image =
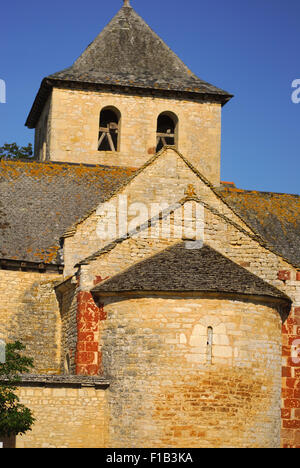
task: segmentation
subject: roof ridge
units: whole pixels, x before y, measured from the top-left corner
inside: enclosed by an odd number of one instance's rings
[[[204,244],[201,250],[194,250],[184,249],[184,241],[180,241],[151,256],[143,259],[139,262],[126,267],[122,272],[119,272],[92,288],[91,293],[97,293],[113,291],[128,292],[175,291],[180,291],[184,292],[193,291],[199,293],[207,291],[214,292],[221,292],[257,295],[267,297],[276,297],[291,303],[291,298],[275,286],[251,271],[234,262],[231,258],[226,256],[211,246]],[[198,275],[194,274],[195,269],[183,268],[185,277],[182,282],[182,275],[178,275],[178,263],[174,266],[172,255],[181,260],[185,254],[192,262],[204,262],[198,270]],[[160,273],[162,257],[173,266],[163,279],[159,273],[157,279],[157,270]],[[222,263],[222,269],[227,266],[227,272],[224,276],[225,282],[221,276],[210,275],[208,271],[216,272],[216,261]],[[124,286],[124,277],[129,274],[129,280],[131,271],[135,271],[133,277],[135,282],[135,286],[131,284]],[[147,275],[142,274],[138,274],[139,270],[144,268],[146,266]],[[153,287],[145,287],[149,281],[149,277]],[[189,278],[189,274],[192,279],[192,284],[186,282]],[[160,261],[155,269],[155,264],[157,257]],[[154,270],[149,269],[149,265],[154,264]],[[115,283],[115,287],[110,288],[106,286]],[[241,285],[241,279],[246,280],[244,285]],[[175,274],[174,281],[169,279]],[[213,261],[211,261],[211,255],[213,255]],[[235,281],[230,281],[232,277]],[[137,282],[140,286],[136,287]],[[228,287],[228,278],[230,284]],[[165,286],[162,284],[165,280]],[[179,289],[178,284],[182,286]]]
[[[231,94],[201,79],[191,71],[183,61],[147,23],[136,11],[133,7],[122,7],[104,28],[88,46],[81,55],[77,58],[73,64],[62,71],[66,71],[72,69],[86,72],[87,66],[95,65],[98,58],[99,60],[99,51],[96,47],[108,32],[111,34],[117,47],[118,52],[123,52],[123,59],[128,57],[130,50],[137,38],[135,28],[140,28],[138,32],[139,36],[149,34],[157,41],[156,50],[152,51],[148,48],[146,52],[135,46],[134,51],[134,61],[130,64],[135,66],[138,62],[139,71],[139,75],[143,73],[141,60],[137,60],[136,54],[147,53],[147,62],[143,64],[148,74],[151,69],[150,62],[153,66],[153,61],[157,62],[158,58],[158,53],[157,49],[161,46],[168,54],[168,61],[175,60],[173,72],[181,72],[185,71],[189,77],[195,79],[198,83],[208,87],[205,92],[231,96]],[[118,45],[120,31],[128,30],[131,34],[130,40],[125,45],[124,49],[118,49],[122,44],[120,40]],[[123,62],[120,69],[120,61],[118,56],[116,71],[121,75],[125,69]],[[54,78],[59,77],[61,72],[57,72],[48,76],[48,78]],[[112,59],[111,41],[110,43],[110,54],[100,56]],[[164,68],[166,64],[162,62],[161,67],[155,67],[161,72]],[[116,64],[112,62],[106,63],[111,66]],[[121,32],[123,41],[127,39]],[[169,80],[173,79],[172,74],[169,74]],[[125,21],[127,24],[128,28],[124,27]],[[117,22],[117,28],[112,28]],[[155,54],[150,57],[150,52]],[[133,69],[128,69],[130,74]],[[104,42],[104,48],[108,45]],[[138,21],[139,25],[133,24]],[[102,61],[101,66],[105,66]],[[167,90],[171,87],[167,85]],[[103,48],[101,48],[101,53],[103,52]],[[119,19],[122,20],[120,25]],[[126,86],[130,85],[130,81]],[[183,83],[179,83],[180,87]],[[151,84],[150,88],[154,87]],[[90,63],[87,59],[91,60]]]
[[[34,160],[36,159],[30,160],[23,159],[11,160],[6,160],[2,159],[1,161],[0,159],[0,165],[1,163],[10,164],[16,164],[20,163],[29,164],[34,164],[34,163],[46,165],[58,165],[63,166],[65,165],[77,167],[84,166],[84,167],[110,169],[126,169],[135,171],[137,168],[127,166],[109,165],[96,164],[80,163],[71,162],[63,161],[54,161],[50,160],[46,161]]]
[[[149,166],[154,162],[163,154],[168,150],[172,150],[176,153],[204,184],[210,188],[213,192],[229,209],[232,212],[249,228],[252,233],[256,234],[252,227],[243,219],[235,209],[230,206],[230,205],[222,195],[204,175],[187,159],[183,155],[175,146],[165,145],[159,152],[153,155],[150,159],[125,181],[121,184],[119,188],[112,194],[111,199],[125,187],[135,178]],[[83,222],[97,210],[98,206],[97,206],[83,217],[79,220],[66,231],[62,238],[67,237],[71,237],[75,234],[77,226]]]
[[[220,191],[231,191],[235,193],[243,193],[241,192],[249,193],[253,193],[275,195],[287,195],[296,197],[300,197],[300,194],[296,194],[283,192],[275,192],[259,190],[243,189],[236,187],[235,188],[233,187],[223,186],[223,188],[221,184],[220,189]]]

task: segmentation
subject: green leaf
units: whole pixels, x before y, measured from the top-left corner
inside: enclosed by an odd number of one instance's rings
[[[21,342],[17,341],[17,342],[6,344],[6,362],[0,364],[0,435],[7,437],[14,435],[23,434],[29,430],[30,430],[35,420],[31,411],[31,410],[22,405],[18,397],[15,393],[17,384],[20,382],[22,373],[28,373],[33,367],[33,360],[25,356],[21,353],[25,350],[25,346]]]

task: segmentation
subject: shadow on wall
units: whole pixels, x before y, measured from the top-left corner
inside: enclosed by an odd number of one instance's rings
[[[26,347],[26,356],[34,358],[34,373],[49,373],[55,374],[60,373],[60,335],[61,321],[58,304],[54,290],[54,286],[53,281],[34,281],[28,288],[24,288],[14,302],[15,312],[11,315],[7,330],[8,341],[13,341],[20,340]]]

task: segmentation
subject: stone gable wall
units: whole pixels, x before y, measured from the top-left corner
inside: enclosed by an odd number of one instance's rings
[[[140,203],[149,209],[143,220],[147,222],[151,215],[151,204],[157,204],[157,207],[153,207],[153,216],[161,211],[160,207],[163,202],[171,206],[182,200],[190,191],[222,214],[228,217],[247,231],[251,232],[250,228],[213,192],[211,188],[196,175],[177,153],[172,150],[168,149],[149,165],[128,184],[108,201],[118,207],[120,196],[125,197],[128,208],[136,203]],[[78,262],[93,254],[106,245],[109,241],[102,240],[97,233],[97,227],[103,218],[95,212],[76,226],[74,234],[65,239],[64,250],[65,276],[74,273],[74,265]],[[129,223],[138,214],[132,214],[128,216]],[[117,224],[117,238],[118,236],[119,228]]]
[[[297,275],[297,270],[284,260],[268,249],[260,245],[258,241],[248,235],[243,226],[239,229],[222,215],[205,208],[204,213],[204,244],[208,245],[241,266],[287,294],[296,304],[300,297],[300,282]],[[103,280],[118,274],[137,263],[158,253],[182,240],[175,237],[154,239],[150,237],[144,239],[137,233],[130,238],[115,244],[112,248],[97,256],[86,265],[81,265],[81,289],[86,290],[92,289],[94,280],[98,275]],[[283,281],[279,276],[282,271],[289,272],[288,278]],[[159,221],[159,233],[163,233],[162,221]],[[171,228],[175,223],[176,216],[171,216]]]

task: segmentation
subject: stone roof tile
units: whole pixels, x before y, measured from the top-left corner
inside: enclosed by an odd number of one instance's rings
[[[52,86],[65,86],[69,83],[89,84],[144,89],[191,93],[208,97],[214,97],[224,104],[233,96],[229,93],[204,81],[191,72],[188,68],[164,42],[131,7],[124,6],[75,62],[72,66],[49,76],[43,81],[26,123],[31,129],[35,126],[39,114],[50,92]]]
[[[136,172],[135,168],[127,168],[51,162],[24,162],[2,161],[0,165],[0,258],[14,260],[61,265],[60,251],[60,239],[68,229],[82,219],[100,203],[106,201],[123,185],[127,183]],[[227,204],[257,233],[271,246],[273,251],[300,268],[300,196],[296,195],[248,191],[221,186],[218,191]]]
[[[50,264],[62,264],[59,252],[60,246],[60,238],[71,225],[81,218],[97,204],[106,200],[131,176],[134,170],[129,168],[100,166],[92,166],[80,164],[33,162],[22,162],[0,161],[0,258]]]
[[[219,192],[231,208],[257,233],[271,245],[276,253],[285,258],[294,265],[300,266],[300,196],[298,195],[243,190],[227,186],[228,187],[221,186]]]
[[[199,249],[188,250],[183,241],[173,246],[168,248],[162,252],[133,266],[121,273],[95,287],[91,292],[99,294],[106,292],[119,292],[158,291],[188,291],[219,292],[274,297],[289,300],[287,296],[244,268],[236,264],[210,247],[206,245]]]

